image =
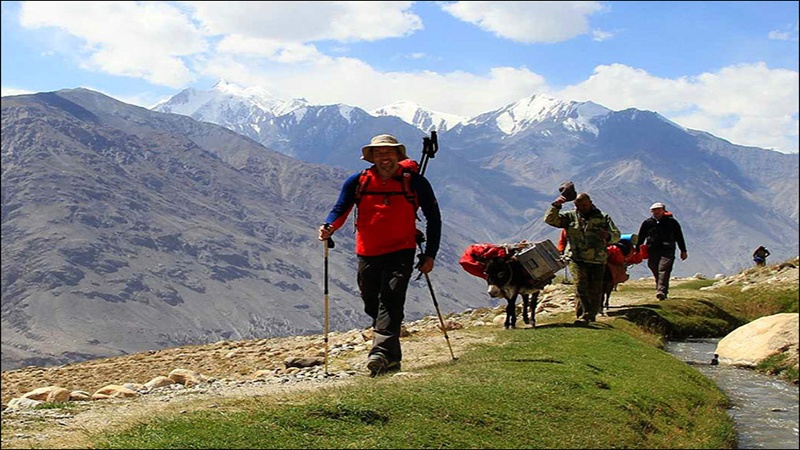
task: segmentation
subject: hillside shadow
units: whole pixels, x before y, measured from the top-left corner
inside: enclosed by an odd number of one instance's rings
[[[624,318],[635,324],[644,330],[669,338],[673,333],[673,328],[669,321],[665,320],[661,315],[662,307],[658,304],[641,304],[633,306],[624,306],[618,307],[615,311],[607,310],[608,317],[613,317]]]
[[[661,335],[668,340],[681,340],[693,337],[706,337],[710,338],[723,336],[744,324],[745,322],[707,299],[688,298],[670,300],[682,300],[682,308],[690,308],[685,311],[676,313],[683,319],[675,319],[676,311],[664,308],[670,304],[660,303],[648,303],[629,306],[621,306],[607,312],[608,316],[623,318],[650,332]]]

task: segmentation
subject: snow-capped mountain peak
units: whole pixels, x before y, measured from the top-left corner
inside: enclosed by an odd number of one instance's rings
[[[613,111],[592,102],[569,102],[560,100],[541,94],[534,95],[517,101],[497,110],[477,116],[468,122],[475,124],[493,122],[505,135],[512,135],[536,126],[542,125],[546,126],[559,125],[571,131],[586,131],[596,134],[598,129],[593,125],[592,120],[598,117],[605,116]]]
[[[244,122],[250,122],[257,125],[274,117],[286,114],[297,109],[309,105],[305,99],[294,99],[287,101],[278,98],[265,89],[257,86],[242,87],[223,79],[219,79],[210,90],[202,91],[190,88],[184,90],[166,101],[160,103],[151,109],[155,111],[173,113],[189,116],[197,120],[219,124],[224,126],[231,125],[239,125]]]
[[[257,105],[263,109],[270,109],[277,104],[281,104],[285,103],[267,90],[258,86],[254,86],[244,87],[231,83],[224,79],[221,79],[212,87],[211,92],[217,92],[219,97],[228,97],[234,99],[245,99]]]
[[[426,132],[434,130],[440,132],[453,128],[454,126],[467,120],[467,118],[452,114],[439,112],[428,109],[410,101],[403,100],[373,110],[368,112],[372,115],[377,117],[386,116],[394,116]]]

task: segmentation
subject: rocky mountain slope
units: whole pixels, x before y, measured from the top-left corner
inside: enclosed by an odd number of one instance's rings
[[[53,365],[99,357],[230,339],[264,338],[309,333],[322,330],[322,245],[316,238],[316,228],[335,201],[342,181],[350,172],[295,160],[221,127],[177,115],[167,115],[128,105],[94,92],[82,89],[2,98],[2,369],[27,365]],[[331,328],[337,331],[363,325],[362,305],[354,286],[353,236],[346,229],[337,235],[337,249],[331,253]],[[452,263],[464,239],[457,231],[448,230],[443,245],[443,256],[435,279],[441,305],[448,310],[483,304],[481,284]],[[408,318],[419,318],[430,313],[432,306],[426,290],[412,288],[408,303]]]

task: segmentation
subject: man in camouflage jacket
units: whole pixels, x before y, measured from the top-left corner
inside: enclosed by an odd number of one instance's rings
[[[546,211],[544,221],[554,227],[566,229],[568,245],[565,257],[570,260],[570,270],[573,274],[576,288],[576,324],[585,324],[595,321],[601,305],[604,272],[608,255],[606,249],[609,243],[618,242],[621,233],[610,216],[596,208],[587,193],[579,193],[574,201],[575,210],[561,212],[562,205],[568,200],[563,195],[558,197]]]

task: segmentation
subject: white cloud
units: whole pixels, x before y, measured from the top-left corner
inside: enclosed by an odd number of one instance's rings
[[[4,97],[7,96],[19,95],[30,94],[34,92],[27,90],[23,89],[11,88],[7,87],[3,87],[1,88],[0,89],[0,96]]]
[[[601,2],[589,1],[537,1],[527,2],[505,1],[460,1],[443,4],[442,9],[459,19],[476,25],[482,29],[493,33],[502,38],[525,43],[553,43],[565,41],[589,32],[588,16],[604,10]]]
[[[232,2],[183,2],[194,11],[194,17],[203,24],[208,33],[215,35],[240,35],[273,41],[303,43],[322,40],[353,41],[366,41],[405,36],[422,28],[422,20],[416,15],[409,11],[414,2],[403,1],[393,2],[376,1],[368,2],[310,2],[304,1],[282,2]]]
[[[407,56],[405,57],[411,60],[420,60],[428,57],[427,56],[424,52],[416,52],[406,55]]]
[[[767,34],[769,39],[778,40],[788,40],[790,39],[790,35],[788,32],[780,31],[771,31]]]
[[[631,108],[652,110],[687,128],[703,130],[737,144],[771,148],[786,152],[798,152],[798,114],[800,99],[798,72],[784,69],[771,69],[762,63],[726,67],[715,73],[704,73],[697,76],[672,79],[655,77],[642,70],[619,64],[598,67],[588,80],[561,90],[558,94],[559,98],[583,101],[590,100],[616,110]]]
[[[800,24],[796,23],[794,25],[790,25],[783,28],[784,29],[770,31],[768,34],[768,38],[774,40],[792,41],[797,42],[798,40],[798,30],[800,30]]]
[[[315,46],[309,44],[293,43],[287,43],[268,39],[247,37],[240,35],[232,35],[224,38],[217,44],[216,49],[221,55],[225,53],[247,57],[263,58],[277,62],[288,64],[293,64],[313,61],[328,58],[317,50]]]
[[[162,2],[22,2],[20,13],[20,21],[23,26],[31,28],[54,27],[83,40],[84,48],[75,51],[90,56],[84,63],[86,67],[116,75],[140,77],[156,84],[174,87],[180,87],[194,80],[194,75],[180,57],[206,51],[207,45],[198,29],[174,7]]]
[[[614,37],[614,33],[604,31],[602,30],[596,29],[592,31],[592,39],[593,41],[600,42],[605,41]]]

